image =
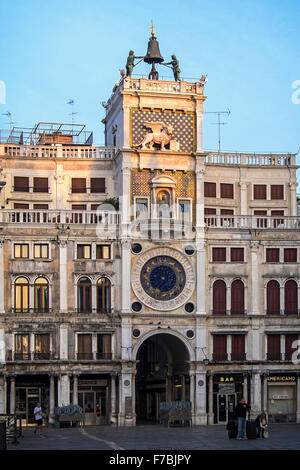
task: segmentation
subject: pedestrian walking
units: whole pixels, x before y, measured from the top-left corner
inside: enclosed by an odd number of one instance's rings
[[[34,407],[34,419],[36,424],[36,428],[34,432],[36,434],[38,430],[40,438],[41,437],[44,437],[42,433],[43,425],[43,418],[41,405],[39,402],[36,405],[35,409]]]
[[[257,432],[257,437],[260,438],[265,438],[269,437],[268,428],[268,421],[267,416],[265,412],[262,412],[262,413],[258,415],[255,421]]]
[[[250,405],[247,404],[245,399],[243,396],[242,398],[238,404],[235,409],[235,418],[237,419],[238,427],[238,432],[237,439],[239,440],[243,440],[247,439],[246,434],[246,416],[247,412],[251,409]]]

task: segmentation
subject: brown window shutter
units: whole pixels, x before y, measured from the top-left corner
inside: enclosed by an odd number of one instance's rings
[[[285,301],[285,314],[287,315],[291,314],[292,315],[297,315],[298,313],[298,288],[297,284],[294,280],[290,280],[285,283],[284,293]]]
[[[207,197],[216,197],[216,183],[208,182],[204,182],[204,196]]]
[[[213,314],[221,315],[225,315],[226,313],[226,286],[225,282],[221,280],[218,280],[214,282],[213,287]]]
[[[105,193],[105,178],[91,178],[91,189],[90,187],[91,193]]]
[[[18,203],[14,203],[14,209],[29,209],[29,204]]]
[[[284,198],[284,186],[282,185],[271,185],[271,199],[274,200],[283,200]]]
[[[216,209],[214,208],[204,208],[204,214],[207,215],[216,215]]]
[[[16,177],[15,175],[14,180],[14,191],[18,191],[29,192],[29,177]]]
[[[48,204],[34,204],[33,207],[34,210],[48,210]]]
[[[83,354],[91,354],[92,352],[92,335],[90,334],[79,334],[78,337],[78,353]]]
[[[86,178],[72,178],[72,193],[86,193]]]
[[[280,355],[280,335],[278,334],[267,335],[267,347],[268,359],[273,360],[277,360],[281,358]]]
[[[231,285],[231,314],[244,314],[244,285],[242,281],[240,280],[235,280]]]
[[[245,335],[232,335],[232,342],[231,359],[234,360],[244,360],[245,358]]]
[[[227,198],[232,199],[234,198],[233,191],[233,184],[221,183],[220,187],[221,191],[220,190],[221,196],[221,198]]]
[[[267,248],[266,251],[266,262],[279,262],[279,248]]]
[[[48,192],[48,178],[44,177],[34,177],[33,180],[33,191],[36,192]]]
[[[231,248],[231,262],[243,262],[244,260],[244,248]]]
[[[266,185],[258,185],[254,184],[253,191],[253,199],[257,199],[266,200],[267,196],[267,189]]]
[[[274,280],[272,280],[268,282],[267,287],[267,314],[275,314],[279,315],[280,313],[280,287],[278,282]]]
[[[297,262],[297,249],[295,248],[285,248],[284,251],[284,262]]]
[[[213,338],[213,356],[214,360],[226,360],[227,358],[227,335],[214,335]]]
[[[226,262],[226,248],[220,247],[215,247],[213,248],[212,249],[212,261],[217,262]]]
[[[85,211],[87,208],[88,207],[84,204],[73,204],[72,206],[72,210],[77,211]]]

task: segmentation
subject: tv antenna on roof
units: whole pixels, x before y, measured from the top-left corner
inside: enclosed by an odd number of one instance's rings
[[[74,112],[74,101],[73,99],[69,99],[67,103],[68,104],[72,106],[72,112],[68,114],[72,116],[72,131],[73,129],[74,119],[74,115],[77,114],[78,114],[78,112]]]
[[[226,114],[228,117],[230,113],[230,112],[229,108],[227,111],[225,111],[219,112],[221,111],[215,112],[203,112],[206,114],[217,114],[218,116],[218,122],[214,123],[210,123],[213,125],[218,125],[218,152],[220,152],[221,144],[221,130],[220,132],[221,125],[224,125],[228,123],[224,122],[221,122],[220,117],[221,115]]]
[[[9,118],[10,132],[12,131],[13,125],[14,124],[16,124],[16,122],[12,121],[12,113],[8,111],[6,113],[2,113],[2,115],[4,115],[8,117]]]

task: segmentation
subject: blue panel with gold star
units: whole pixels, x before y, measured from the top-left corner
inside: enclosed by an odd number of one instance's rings
[[[160,121],[170,125],[173,127],[172,139],[173,139],[180,143],[180,152],[190,153],[195,150],[196,145],[195,138],[195,122],[194,113],[190,112],[189,113],[175,112],[153,111],[140,109],[131,109],[131,143],[132,147],[136,147],[140,145],[143,139],[147,133],[152,132],[143,124],[145,121],[152,122],[156,122]]]

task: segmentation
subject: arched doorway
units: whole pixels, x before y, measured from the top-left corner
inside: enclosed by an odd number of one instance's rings
[[[160,403],[164,401],[190,401],[190,386],[189,363],[191,354],[187,347],[181,339],[174,335],[166,333],[158,333],[149,337],[143,341],[138,350],[136,358],[137,362],[136,385],[136,412],[137,424],[146,422],[158,422],[160,415]]]

